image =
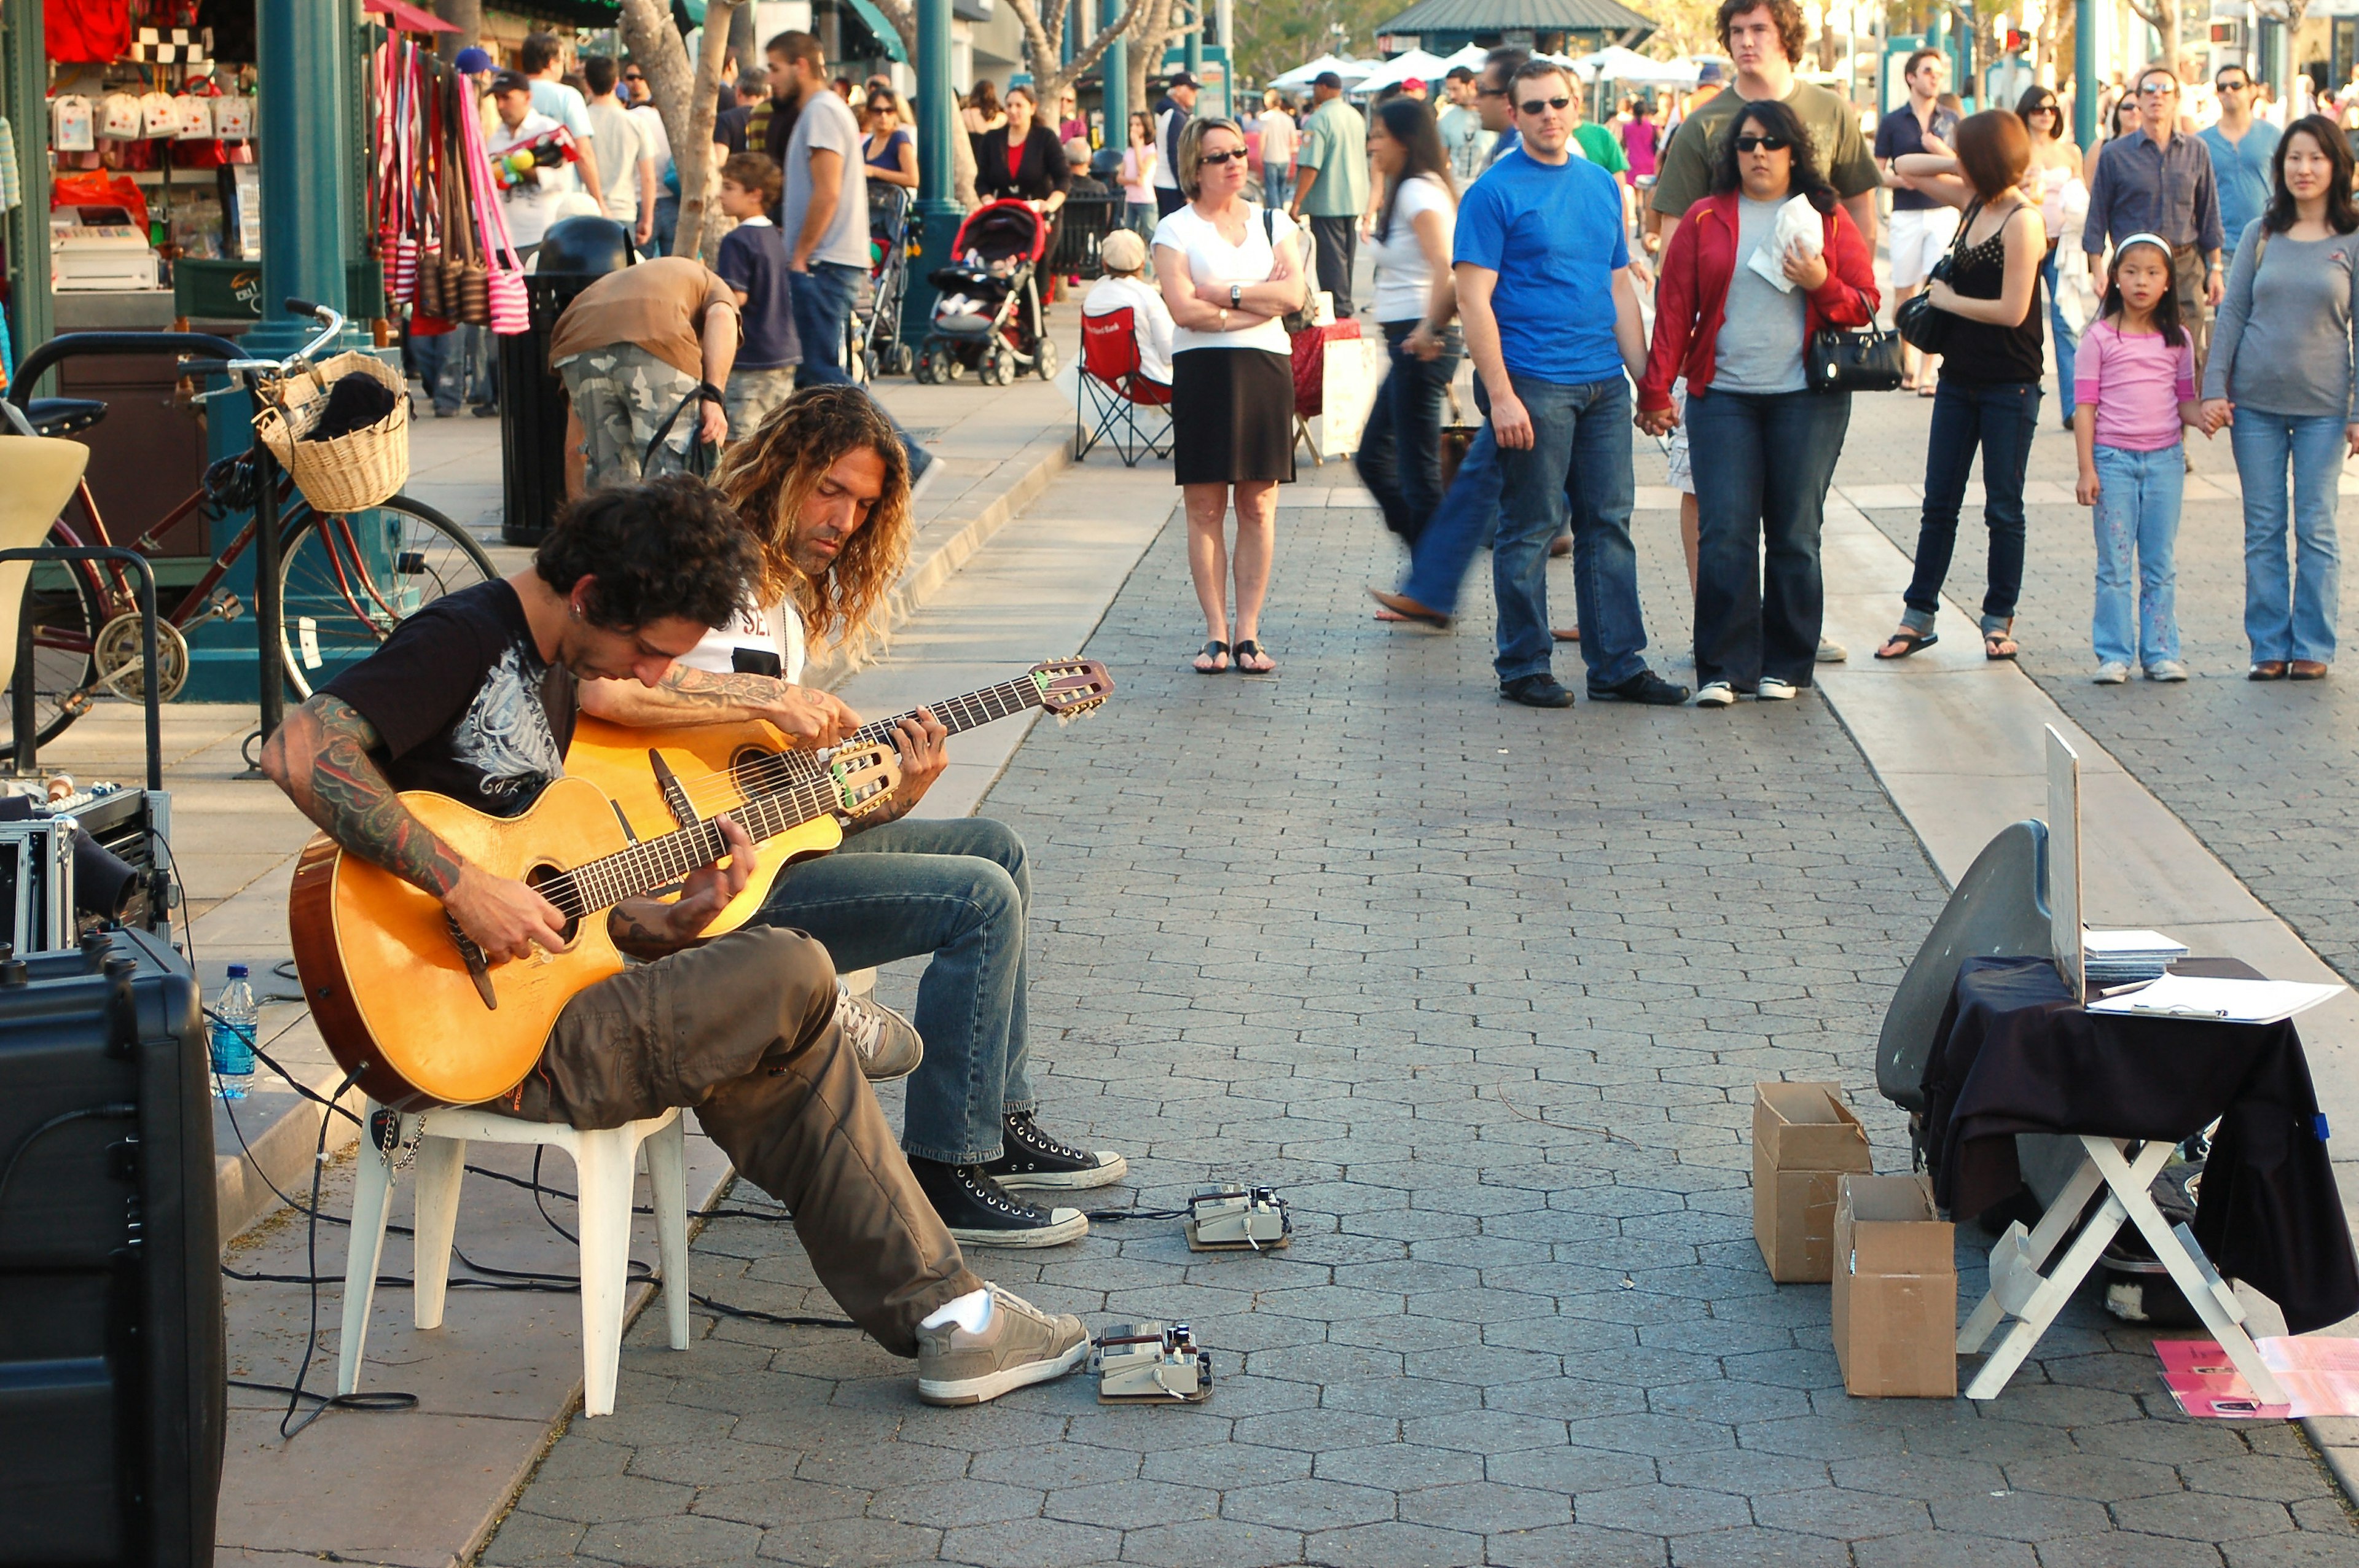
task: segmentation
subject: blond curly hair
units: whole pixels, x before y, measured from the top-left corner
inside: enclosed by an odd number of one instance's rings
[[[912,529],[909,464],[906,449],[889,418],[863,389],[850,384],[828,384],[799,390],[777,407],[755,431],[732,444],[713,481],[763,546],[762,601],[789,600],[800,613],[807,641],[813,649],[830,645],[849,665],[883,647],[888,596],[908,558]],[[813,579],[790,559],[791,530],[822,476],[849,452],[864,448],[875,452],[886,467],[883,487],[864,527],[848,538],[826,573]]]

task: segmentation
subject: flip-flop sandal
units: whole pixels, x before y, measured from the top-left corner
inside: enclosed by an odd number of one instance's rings
[[[1250,658],[1270,658],[1266,650],[1262,649],[1256,641],[1249,639],[1237,642],[1232,650],[1237,673],[1248,675],[1274,675],[1277,667],[1273,660],[1267,669],[1253,669],[1245,662]]]
[[[1232,665],[1227,661],[1232,651],[1228,643],[1218,641],[1208,641],[1197,657],[1201,659],[1210,659],[1224,661],[1209,666],[1191,664],[1191,668],[1199,675],[1215,675],[1228,672]]]
[[[1939,634],[1929,633],[1923,633],[1903,631],[1893,633],[1873,655],[1879,661],[1889,662],[1906,658],[1940,642]]]
[[[1983,638],[1986,660],[1994,662],[2011,661],[2017,658],[2019,650],[2009,631],[1984,632]]]
[[[1371,594],[1382,608],[1375,614],[1378,621],[1405,622],[1446,630],[1450,623],[1450,617],[1432,611],[1404,595],[1371,589]],[[1248,644],[1240,643],[1240,649]]]

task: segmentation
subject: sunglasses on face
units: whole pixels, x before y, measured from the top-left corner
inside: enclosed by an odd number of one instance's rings
[[[2137,91],[2139,96],[2167,96],[2175,95],[2178,92],[2177,82],[2166,83],[2142,83]]]
[[[1206,152],[1200,155],[1199,160],[1201,165],[1214,166],[1224,165],[1232,161],[1245,159],[1247,155],[1244,148],[1215,152]]]
[[[1791,144],[1788,138],[1778,135],[1748,133],[1735,137],[1734,146],[1738,152],[1750,154],[1757,149],[1771,152],[1787,149]]]
[[[2223,81],[2216,85],[2219,92],[2239,92],[2248,90],[2251,85],[2248,81]]]
[[[1509,90],[1505,87],[1492,87],[1478,84],[1475,89],[1477,96],[1489,98],[1493,97],[1503,98],[1508,96]]]
[[[1571,99],[1566,96],[1558,96],[1543,100],[1528,100],[1521,102],[1519,108],[1525,114],[1537,116],[1548,110],[1552,109],[1561,112],[1571,104]]]

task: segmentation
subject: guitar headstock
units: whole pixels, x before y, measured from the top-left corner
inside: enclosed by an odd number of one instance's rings
[[[901,773],[897,750],[882,744],[845,746],[833,752],[828,762],[828,772],[838,791],[839,809],[851,816],[860,816],[880,806],[900,782]]]
[[[1094,710],[1113,694],[1115,685],[1106,666],[1097,660],[1073,659],[1041,662],[1027,672],[1039,689],[1042,708],[1061,723]]]

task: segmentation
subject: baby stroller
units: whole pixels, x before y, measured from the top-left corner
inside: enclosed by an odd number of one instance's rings
[[[872,308],[854,322],[864,353],[865,378],[910,373],[915,360],[914,351],[902,340],[901,315],[908,274],[910,192],[905,188],[879,183],[870,186]]]
[[[958,380],[972,368],[986,384],[1007,385],[1027,368],[1049,380],[1059,368],[1056,350],[1046,332],[1038,279],[1049,231],[1047,221],[1024,200],[1000,200],[977,208],[962,224],[952,248],[960,261],[928,276],[939,297],[916,369],[916,379],[926,384]]]

